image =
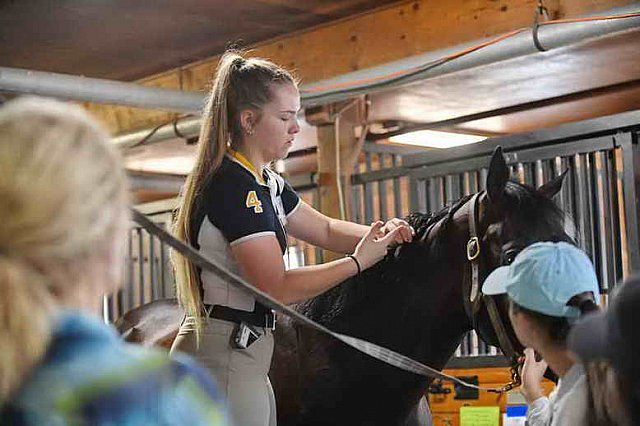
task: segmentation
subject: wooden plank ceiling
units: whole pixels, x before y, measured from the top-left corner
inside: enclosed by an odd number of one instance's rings
[[[183,65],[220,53],[229,42],[240,41],[246,46],[262,41],[384,6],[397,0],[166,0],[141,1],[121,0],[97,1],[63,0],[15,0],[0,2],[0,65],[4,66],[81,75],[120,80],[133,80]]]
[[[618,34],[589,40],[570,46],[520,57],[425,80],[371,96],[371,120],[375,122],[396,121],[410,123],[434,123],[459,120],[458,129],[486,135],[505,134],[528,131],[544,127],[637,109],[640,89],[640,28],[634,28]],[[481,114],[488,118],[473,117]]]
[[[0,2],[0,65],[140,82],[147,85],[194,90],[204,90],[220,53],[229,41],[242,39],[246,45],[255,47],[254,54],[267,57],[297,72],[306,84],[369,67],[530,26],[538,0],[428,0],[401,1],[387,0],[165,0],[149,1],[16,0]],[[503,112],[461,122],[447,128],[490,135],[524,131],[638,108],[640,71],[640,29],[615,36],[459,72],[371,96],[371,122],[429,123],[509,109]],[[178,140],[128,151],[129,168],[159,172],[184,173],[189,169],[194,147]],[[116,133],[151,127],[176,117],[166,112],[93,104],[84,105]],[[636,0],[544,0],[552,18],[569,18],[606,11],[621,6],[640,5]],[[300,134],[296,148],[316,145],[315,127]],[[299,158],[287,160],[294,172],[310,171],[316,164]]]

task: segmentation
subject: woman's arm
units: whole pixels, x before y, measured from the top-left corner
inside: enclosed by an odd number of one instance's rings
[[[317,211],[301,200],[300,205],[288,218],[287,230],[294,237],[324,249],[339,253],[352,253],[357,244],[370,228],[356,223],[331,218]],[[407,223],[401,219],[393,218],[380,228],[377,237],[384,235],[396,228],[401,228],[395,239],[395,243],[399,243],[411,241],[413,231]]]
[[[275,236],[267,235],[242,242],[231,247],[232,253],[239,265],[243,277],[258,288],[266,292],[283,303],[289,304],[302,301],[320,294],[335,286],[347,278],[357,273],[358,269],[354,260],[349,258],[345,258],[319,265],[302,267],[287,271],[285,267],[279,244]],[[363,270],[373,265],[383,258],[386,253],[388,247],[394,240],[401,227],[396,228],[383,237],[378,239],[383,222],[375,222],[368,230],[364,237],[355,246],[354,255]]]
[[[544,359],[537,361],[535,357],[535,351],[531,348],[525,348],[524,353],[525,357],[520,376],[521,376],[522,382],[521,391],[526,400],[527,404],[531,404],[539,398],[544,396],[544,394],[541,383],[548,365]]]

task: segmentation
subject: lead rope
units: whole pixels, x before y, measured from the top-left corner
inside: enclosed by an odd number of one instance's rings
[[[373,343],[354,337],[334,332],[327,328],[313,321],[289,307],[280,303],[269,295],[258,289],[236,274],[221,266],[216,262],[207,258],[190,246],[172,236],[164,229],[149,219],[136,209],[132,207],[133,220],[151,234],[170,246],[190,261],[202,269],[215,274],[227,282],[242,289],[252,295],[258,302],[315,330],[332,337],[374,358],[403,370],[427,377],[437,378],[450,381],[465,387],[490,392],[503,392],[498,388],[484,387],[469,383],[454,376],[451,376],[396,352]]]

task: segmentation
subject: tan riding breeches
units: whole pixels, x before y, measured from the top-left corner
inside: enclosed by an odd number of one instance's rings
[[[186,318],[181,326],[177,337],[170,352],[179,351],[188,353],[210,370],[228,403],[229,411],[234,425],[243,426],[276,426],[276,410],[274,394],[268,376],[274,345],[273,335],[271,331],[258,328],[264,335],[246,349],[235,349],[231,343],[236,325],[226,321],[215,319],[208,319],[204,325],[200,338],[199,348],[197,347],[193,318]]]

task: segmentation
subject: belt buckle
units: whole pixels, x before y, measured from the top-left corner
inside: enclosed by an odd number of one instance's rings
[[[268,329],[274,331],[276,326],[276,317],[275,312],[271,311],[270,313],[265,314],[265,329]]]

